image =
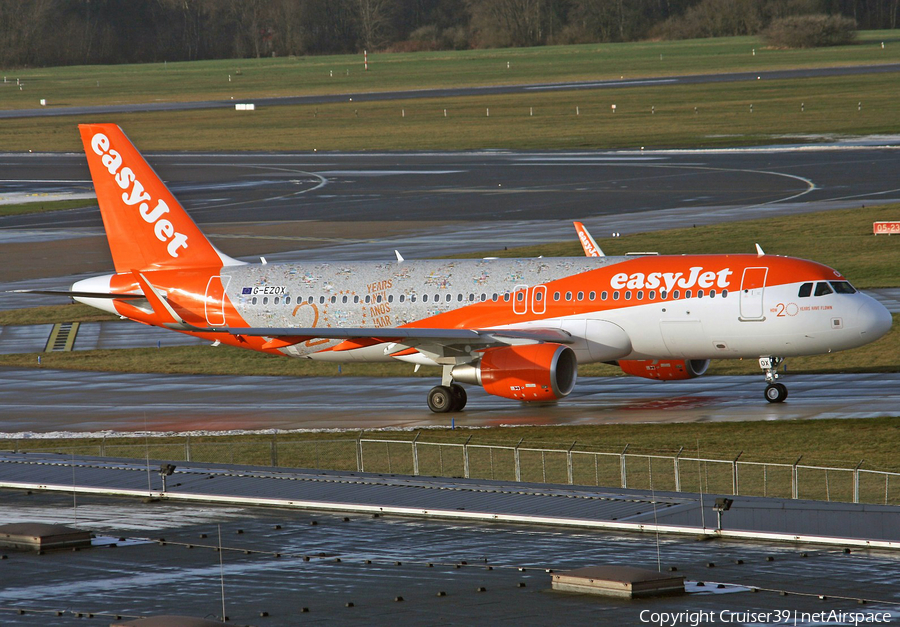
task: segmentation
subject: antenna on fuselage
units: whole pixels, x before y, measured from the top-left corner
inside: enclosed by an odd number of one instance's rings
[[[758,257],[759,256],[760,257],[765,255],[765,253],[761,247],[757,242],[755,245]]]
[[[404,262],[405,260],[398,250],[395,249],[395,253],[397,258],[397,262],[400,263]]]

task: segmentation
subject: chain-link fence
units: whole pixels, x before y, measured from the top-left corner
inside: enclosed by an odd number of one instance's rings
[[[81,446],[52,446],[36,449],[31,442],[27,450],[75,455],[267,466],[414,475],[474,478],[526,482],[600,486],[678,492],[696,492],[849,502],[900,504],[900,473],[863,469],[862,462],[852,468],[800,465],[800,458],[794,464],[719,459],[629,452],[627,447],[619,453],[559,448],[537,448],[518,445],[498,445],[423,441],[367,438],[324,440],[290,440],[274,436],[270,439],[210,441],[186,437],[183,442],[124,443],[119,439]],[[18,443],[10,440],[5,448],[18,450]]]

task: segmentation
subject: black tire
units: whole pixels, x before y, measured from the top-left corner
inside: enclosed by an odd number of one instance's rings
[[[446,386],[436,386],[429,391],[427,399],[428,406],[431,411],[437,413],[446,413],[452,411],[454,406],[454,398],[450,388]]]
[[[783,394],[782,401],[787,399],[788,395],[788,389],[784,384],[780,383],[776,383],[775,385],[781,390]]]
[[[467,394],[465,388],[458,384],[455,383],[450,385],[451,394],[453,398],[453,407],[452,411],[457,412],[461,411],[466,406],[467,400]]]
[[[783,384],[778,383],[767,385],[764,394],[767,401],[771,403],[782,403],[787,397],[787,388]]]

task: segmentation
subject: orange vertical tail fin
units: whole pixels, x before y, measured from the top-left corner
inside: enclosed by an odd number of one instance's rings
[[[219,252],[208,240],[162,181],[116,124],[86,124],[79,127],[116,271],[120,273],[125,272],[172,268],[215,267],[240,263]]]

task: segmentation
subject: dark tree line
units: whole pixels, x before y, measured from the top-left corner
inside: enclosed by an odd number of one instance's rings
[[[816,13],[838,14],[854,19],[860,28],[897,28],[900,15],[900,0],[127,0],[0,0],[0,66],[10,66],[138,62],[337,53],[360,51],[405,51],[623,41],[652,37],[672,38],[717,36],[759,33],[775,18]]]

